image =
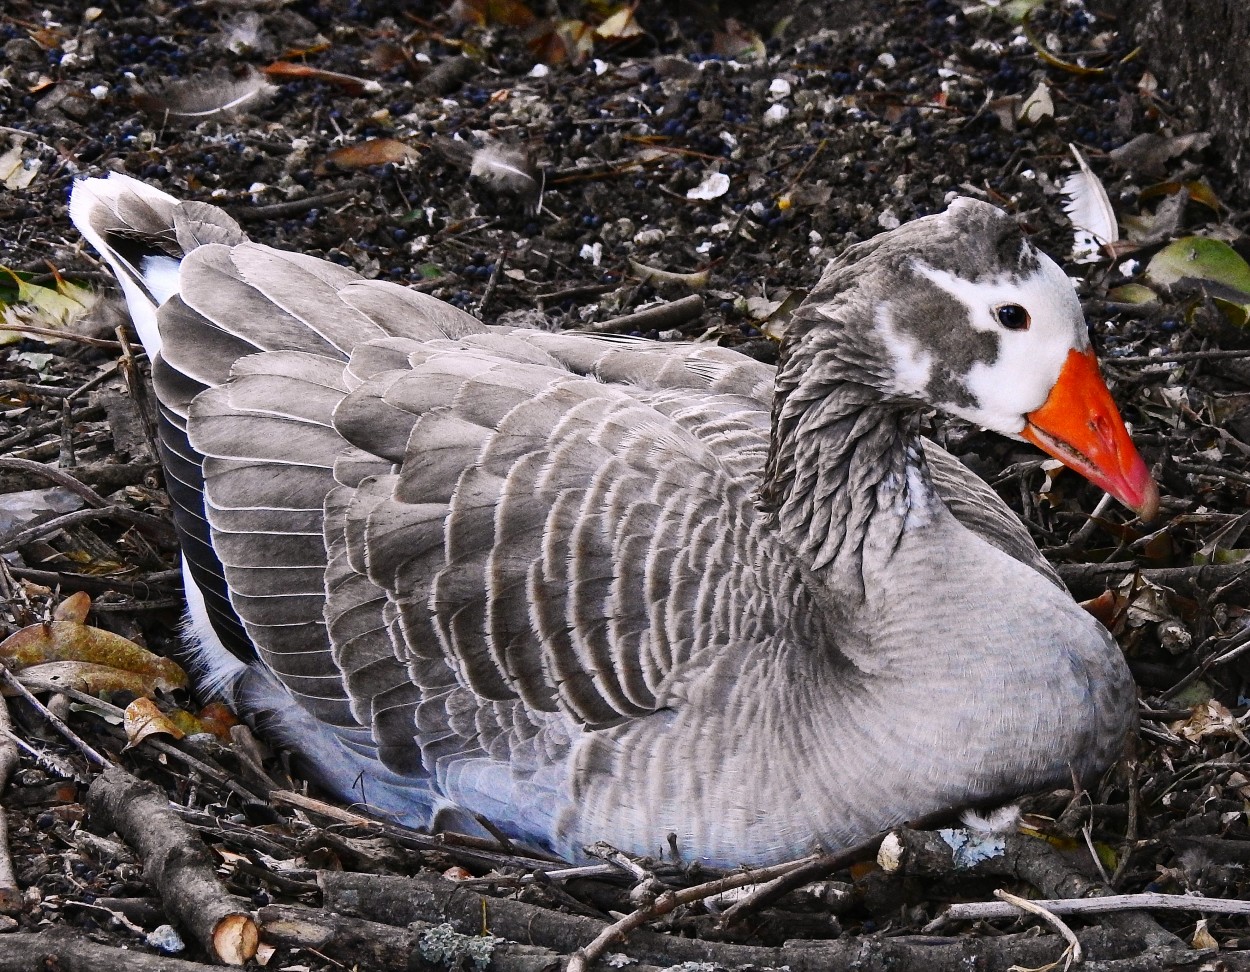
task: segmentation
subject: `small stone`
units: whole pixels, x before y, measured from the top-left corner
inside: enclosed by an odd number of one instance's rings
[[[170,924],[163,924],[154,929],[145,938],[146,943],[151,947],[165,954],[177,954],[185,950],[185,944],[178,932]]]

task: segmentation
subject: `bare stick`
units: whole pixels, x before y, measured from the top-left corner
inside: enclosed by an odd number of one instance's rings
[[[1040,917],[1053,927],[1069,943],[1063,959],[1065,972],[1072,964],[1079,964],[1082,960],[1082,947],[1072,930],[1055,914],[1036,902],[1021,898],[1000,889],[994,892],[997,897],[1018,909]]]
[[[677,891],[668,891],[658,896],[652,904],[636,910],[603,930],[592,942],[574,952],[569,958],[567,972],[584,972],[605,953],[610,946],[649,921],[667,914],[680,905],[692,903],[749,885],[767,882],[782,875],[791,873],[821,858],[809,858],[803,860],[732,875]]]
[[[1038,899],[1031,902],[1056,915],[1082,915],[1139,910],[1156,910],[1236,915],[1250,915],[1250,900],[1209,898],[1202,896],[1144,892],[1133,894],[1111,895],[1101,897],[1068,899]],[[1016,913],[1013,905],[996,902],[970,902],[953,904],[941,915],[942,921],[989,920],[1010,917]]]
[[[22,697],[68,741],[91,762],[98,766],[105,767],[110,765],[108,760],[77,735],[72,729],[41,702],[20,682],[6,666],[0,663],[0,683]]]
[[[630,314],[587,325],[577,330],[596,333],[615,333],[677,327],[700,316],[704,308],[704,301],[702,295],[694,294],[677,300]]]
[[[18,472],[29,472],[68,489],[84,499],[89,506],[98,509],[108,507],[110,503],[89,486],[63,470],[35,461],[10,457],[0,457],[0,470],[6,469]]]
[[[109,768],[92,783],[86,802],[94,822],[117,832],[142,857],[145,879],[159,892],[165,911],[186,927],[215,958],[229,965],[243,965],[255,955],[259,931],[244,902],[227,893],[215,874],[216,862],[200,840],[170,807],[167,797],[153,786],[115,766]]]
[[[4,809],[0,806],[0,912],[9,912],[20,906],[21,894],[17,881],[9,846],[7,819]],[[2,795],[19,757],[18,749],[8,735],[11,730],[11,720],[5,700],[0,696],[0,763],[0,795]]]

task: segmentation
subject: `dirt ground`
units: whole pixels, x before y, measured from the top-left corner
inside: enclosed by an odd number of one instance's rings
[[[911,0],[691,7],[680,17],[649,1],[635,9],[497,0],[446,4],[327,0],[99,0],[99,5],[11,0],[0,14],[0,260],[8,332],[0,334],[0,457],[56,466],[92,487],[112,511],[39,531],[53,497],[12,495],[53,485],[27,464],[0,464],[0,547],[7,559],[0,636],[38,619],[74,590],[93,595],[92,623],[157,651],[176,653],[179,586],[167,504],[151,448],[143,362],[117,343],[122,316],[111,279],[70,226],[65,203],[74,178],[115,169],[228,210],[256,240],[328,258],[367,275],[412,285],[489,320],[720,342],[770,362],[787,313],[841,248],[969,194],[1008,208],[1077,281],[1106,376],[1162,486],[1162,516],[1146,527],[1028,447],[937,418],[929,432],[989,480],[1019,513],[1080,599],[1089,599],[1125,649],[1142,693],[1142,732],[1136,751],[1094,791],[1037,795],[1031,823],[1085,866],[1095,852],[1109,888],[1246,898],[1250,855],[1244,558],[1250,484],[1250,344],[1246,330],[1246,201],[1231,194],[1229,173],[1113,22],[1070,0],[998,5]],[[18,889],[0,932],[30,932],[51,924],[141,953],[161,915],[139,868],[84,838],[87,763],[16,703],[16,734],[29,741],[3,799]],[[456,863],[481,876],[483,860],[382,836],[394,853],[364,855],[313,811],[243,809],[222,785],[143,745],[124,753],[121,730],[76,708],[68,719],[87,741],[165,789],[219,853],[227,887],[255,904],[317,902],[316,868],[406,873]],[[676,935],[745,943],[914,935],[950,900],[982,900],[1005,882],[948,873],[903,877],[862,866],[836,876],[848,906],[810,895],[725,931],[700,904],[677,910],[658,926]],[[1076,169],[1073,146],[1105,187],[1122,239],[1078,263],[1060,186]],[[1157,923],[1187,943],[1232,954],[1248,939],[1246,917],[1158,912]],[[600,917],[629,909],[628,879],[603,890],[532,888],[521,894],[550,907]],[[1035,918],[958,924],[944,934],[990,942],[1042,923]],[[273,968],[338,968],[352,959],[282,946],[269,961]],[[629,314],[698,293],[703,310],[654,321]],[[123,898],[148,903],[151,911],[119,924]],[[1182,273],[1151,261],[1180,245]],[[700,879],[671,866],[656,873],[675,885]],[[233,769],[241,756],[220,745],[211,758]],[[1191,236],[1219,242],[1219,254],[1194,251]],[[183,957],[205,959],[189,939]]]

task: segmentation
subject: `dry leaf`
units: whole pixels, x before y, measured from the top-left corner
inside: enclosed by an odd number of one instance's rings
[[[767,56],[767,48],[760,35],[748,26],[732,18],[725,20],[724,30],[713,32],[713,51],[720,56],[741,62],[763,61]]]
[[[343,146],[328,153],[324,163],[345,170],[355,170],[393,163],[398,164],[417,158],[419,153],[413,148],[400,140],[388,138],[378,138],[351,145]]]
[[[1250,745],[1243,731],[1240,720],[1232,715],[1229,709],[1219,702],[1213,699],[1194,707],[1190,718],[1168,725],[1172,732],[1185,739],[1197,743],[1208,737],[1232,737]]]
[[[83,661],[52,661],[23,668],[16,676],[21,683],[33,691],[60,691],[64,689],[72,689],[94,696],[122,692],[143,696],[153,694],[153,687],[148,678],[140,674],[101,664]]]
[[[29,336],[17,330],[5,331],[3,327],[19,328],[25,326],[56,330],[64,328],[83,317],[96,302],[96,295],[89,290],[58,278],[55,288],[30,284],[20,275],[5,267],[0,267],[0,272],[8,274],[16,284],[16,299],[7,306],[0,300],[0,308],[3,312],[0,322],[0,344],[11,343]]]
[[[127,738],[126,748],[132,748],[151,736],[159,734],[169,735],[176,739],[183,739],[184,733],[148,698],[138,698],[128,705],[124,713],[123,727]]]
[[[1194,949],[1218,949],[1219,946],[1217,940],[1213,937],[1208,929],[1208,919],[1204,918],[1197,921],[1194,934],[1191,940],[1191,944]]]
[[[448,10],[449,17],[460,23],[471,23],[480,26],[503,26],[524,28],[532,24],[536,19],[535,14],[523,3],[518,0],[456,0]]]
[[[68,621],[80,623],[85,623],[91,607],[91,598],[86,592],[78,591],[66,598],[58,604],[53,613],[54,619],[60,621]]]
[[[623,7],[605,19],[594,31],[597,36],[609,40],[623,40],[639,36],[645,33],[641,26],[636,21],[634,7]]]
[[[1055,111],[1054,103],[1048,87],[1044,81],[1039,83],[1032,93],[1022,103],[1018,111],[1017,118],[1021,124],[1028,126],[1036,125],[1045,119],[1053,119]]]
[[[42,163],[37,157],[24,158],[22,150],[24,140],[18,139],[0,158],[0,182],[9,190],[22,190],[28,187],[40,170]]]
[[[0,657],[17,671],[44,663],[64,661],[87,662],[142,676],[151,690],[173,691],[187,686],[188,680],[185,672],[174,662],[145,650],[122,636],[74,621],[57,621],[30,625],[17,631],[0,644]]]
[[[383,89],[377,81],[315,68],[305,64],[278,60],[262,69],[266,76],[284,81],[309,80],[330,84],[341,88],[350,95],[357,96],[380,93]]]

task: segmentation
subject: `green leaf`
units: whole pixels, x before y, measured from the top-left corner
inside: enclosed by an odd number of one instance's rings
[[[1194,236],[1178,239],[1154,255],[1146,269],[1146,278],[1158,284],[1170,284],[1187,277],[1219,283],[1244,293],[1250,300],[1250,266],[1233,248],[1223,241],[1203,237]]]
[[[3,324],[32,326],[53,329],[63,328],[85,315],[97,298],[89,289],[58,278],[55,288],[29,283],[25,276],[0,265],[0,271],[13,282],[0,285],[0,344],[12,343],[29,336],[21,332],[4,330]]]
[[[1129,283],[1111,289],[1108,293],[1108,298],[1119,303],[1139,305],[1158,301],[1158,296],[1153,290],[1141,284]]]
[[[1214,285],[1220,292],[1210,294],[1232,324],[1244,327],[1250,314],[1250,266],[1233,248],[1223,241],[1194,236],[1177,240],[1155,254],[1145,270],[1145,277],[1154,283],[1169,285],[1184,278],[1194,278]]]

